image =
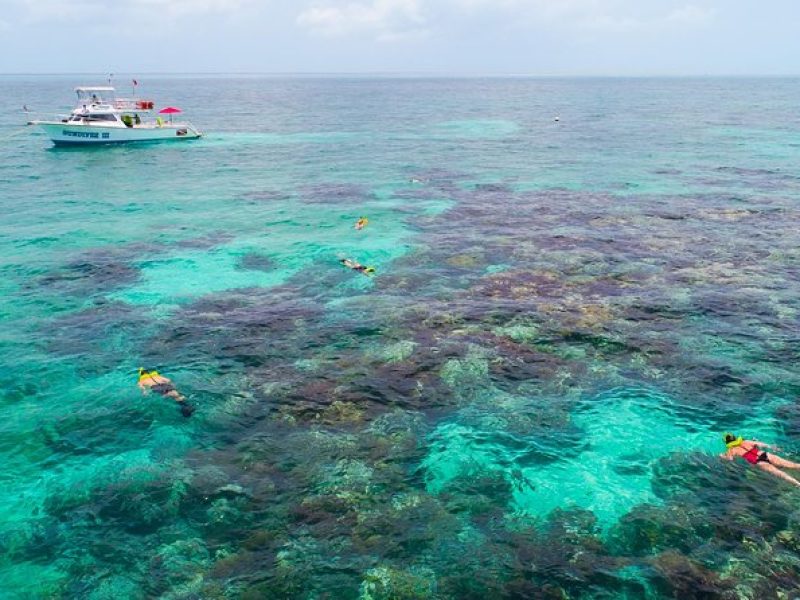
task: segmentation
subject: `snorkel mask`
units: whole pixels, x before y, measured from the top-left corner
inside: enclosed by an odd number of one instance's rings
[[[727,449],[733,448],[739,446],[743,443],[743,437],[741,436],[735,437],[732,433],[727,433],[723,435],[723,440],[726,445]]]

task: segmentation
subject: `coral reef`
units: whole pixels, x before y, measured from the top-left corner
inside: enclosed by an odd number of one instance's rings
[[[247,143],[271,143],[292,172],[267,172],[232,152],[213,168],[243,170],[222,197],[174,206],[162,223],[141,223],[141,242],[111,244],[104,233],[30,262],[24,254],[57,238],[20,240],[3,271],[5,305],[0,310],[0,356],[11,366],[0,373],[1,448],[14,486],[0,526],[0,575],[25,597],[212,599],[543,599],[794,598],[800,588],[800,514],[795,490],[760,469],[719,460],[721,431],[732,430],[782,446],[781,455],[798,456],[800,374],[793,366],[800,351],[796,196],[800,191],[789,141],[781,141],[788,169],[727,154],[730,165],[713,158],[640,158],[642,141],[614,138],[613,167],[596,145],[590,155],[572,151],[608,138],[599,124],[616,116],[597,114],[551,138],[523,103],[507,105],[494,120],[470,120],[460,115],[428,119],[422,133],[392,124],[374,138],[392,149],[375,161],[372,134],[253,134]],[[154,394],[143,399],[134,385],[138,365],[163,368],[198,409],[188,420]],[[354,277],[335,262],[342,253],[379,266],[376,277]],[[323,151],[329,168],[314,174],[307,164]],[[370,226],[356,235],[352,219],[369,213]],[[543,92],[568,82],[538,82]],[[182,276],[192,284],[170,295]],[[526,126],[547,142],[527,138]],[[483,164],[495,152],[501,164]]]

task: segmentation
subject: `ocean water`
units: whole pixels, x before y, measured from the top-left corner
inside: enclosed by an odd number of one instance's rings
[[[140,77],[140,93],[179,107],[207,135],[196,142],[61,150],[24,122],[23,103],[40,116],[69,110],[73,85],[104,83],[96,77],[0,77],[0,118],[0,448],[0,598],[324,599],[615,598],[793,598],[800,586],[800,490],[756,469],[719,460],[724,430],[778,444],[786,457],[800,457],[799,369],[800,79],[484,79],[196,77]],[[172,402],[136,389],[137,366],[159,368],[198,410],[187,420]],[[343,267],[341,257],[376,267],[371,278]],[[370,221],[361,232],[352,227],[362,214]]]

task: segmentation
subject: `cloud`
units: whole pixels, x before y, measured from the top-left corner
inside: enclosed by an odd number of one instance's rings
[[[703,25],[712,20],[716,12],[712,9],[705,8],[694,5],[687,5],[674,10],[668,14],[665,20],[669,23],[681,25]]]
[[[631,12],[624,9],[625,0],[429,0],[429,3],[438,5],[451,16],[470,15],[479,17],[489,15],[503,15],[510,20],[515,21],[521,20],[527,23],[560,23],[566,25],[579,23],[584,20],[623,18]]]
[[[331,36],[366,33],[373,35],[380,41],[390,41],[424,34],[427,21],[422,8],[423,0],[373,0],[369,3],[359,2],[349,2],[340,6],[330,3],[313,6],[301,12],[296,19],[298,24],[316,33]]]
[[[154,9],[163,14],[174,17],[183,16],[191,14],[226,13],[233,13],[243,8],[251,0],[127,0],[132,8]]]
[[[644,14],[637,16],[602,13],[584,18],[578,22],[578,28],[590,31],[616,33],[636,32],[645,33],[657,33],[662,32],[666,29],[686,28],[703,26],[712,20],[715,11],[693,5],[685,5],[669,12]]]
[[[641,29],[646,25],[642,20],[631,17],[617,17],[604,14],[602,14],[582,19],[575,24],[578,29],[597,32],[623,33],[636,31]]]
[[[87,15],[91,15],[89,23],[95,23],[99,20],[106,22],[112,18],[118,22],[124,19],[151,19],[156,15],[164,19],[169,19],[191,15],[198,16],[211,13],[222,14],[232,14],[256,0],[10,0],[18,7],[23,21],[36,22],[70,20],[87,20]]]
[[[14,3],[18,8],[22,20],[26,22],[35,22],[53,20],[77,20],[94,11],[102,10],[102,5],[96,0],[76,0],[72,2],[68,0],[16,0]]]
[[[704,25],[713,17],[715,11],[693,4],[675,6],[678,2],[671,1],[659,11],[657,6],[632,0],[323,0],[302,10],[297,18],[297,24],[316,33],[331,36],[338,36],[371,34],[378,39],[397,39],[422,32],[452,29],[467,21],[474,24],[486,23],[511,29],[532,29],[546,27],[552,30],[571,31],[578,33],[621,33],[644,32],[671,27],[683,27]]]
[[[660,12],[654,4],[628,0],[428,0],[432,3],[439,4],[449,3],[452,8],[461,10],[464,14],[489,13],[502,13],[519,24],[544,25],[566,30],[607,32],[620,33],[654,29],[665,26],[691,26],[704,25],[715,16],[715,10],[692,4],[688,4],[671,9],[663,7]]]

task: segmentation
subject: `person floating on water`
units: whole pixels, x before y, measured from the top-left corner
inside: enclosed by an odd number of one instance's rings
[[[150,370],[139,367],[138,372],[139,376],[137,385],[145,395],[151,391],[158,393],[165,397],[173,398],[180,406],[181,414],[187,418],[195,411],[194,407],[188,404],[185,397],[179,393],[170,379],[162,375],[156,370]]]
[[[375,273],[375,268],[370,266],[366,266],[362,265],[355,261],[350,259],[344,258],[345,259],[340,259],[340,263],[345,266],[349,268],[360,272],[368,276]]]
[[[740,436],[736,436],[731,433],[725,433],[723,437],[727,450],[721,456],[728,460],[733,460],[737,457],[741,457],[749,463],[762,469],[799,487],[800,483],[797,479],[781,471],[778,467],[789,469],[800,469],[800,464],[783,459],[761,449],[768,448],[779,450],[776,446],[753,440],[745,440]]]
[[[353,227],[357,230],[361,230],[367,225],[369,221],[368,220],[365,216],[361,216],[357,221]]]

